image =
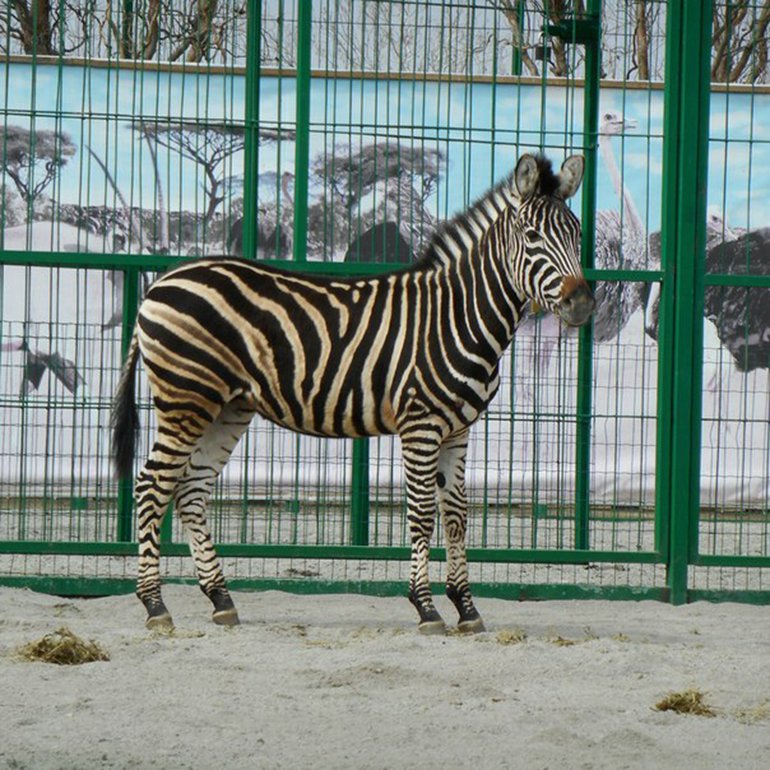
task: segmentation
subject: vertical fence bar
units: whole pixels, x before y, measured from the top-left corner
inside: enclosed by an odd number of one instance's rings
[[[292,256],[295,262],[303,263],[307,262],[307,228],[309,172],[310,100],[311,77],[312,5],[311,0],[298,0],[295,112],[296,127],[295,150],[295,159],[293,242]],[[302,437],[298,434],[295,439],[296,459],[293,497],[289,504],[295,528],[295,534],[300,510],[300,468],[302,461]]]
[[[350,545],[368,545],[369,539],[369,505],[370,501],[369,486],[369,475],[370,443],[369,439],[357,439],[353,441],[352,456],[350,536]]]
[[[131,267],[125,270],[122,303],[122,361],[126,359],[132,336],[138,308],[138,293],[139,269]],[[133,479],[131,475],[127,478],[120,479],[118,487],[118,512],[116,537],[119,542],[128,542],[132,540],[133,526]]]
[[[597,190],[597,164],[599,93],[601,70],[601,0],[590,0],[587,4],[587,20],[591,21],[596,31],[596,38],[585,42],[585,72],[583,149],[586,162],[582,191],[582,232],[581,249],[584,268],[594,268],[595,221]],[[579,337],[576,450],[575,511],[575,549],[586,550],[590,547],[590,483],[593,346],[592,324],[580,329]]]
[[[299,34],[297,66],[297,105],[296,176],[295,188],[296,192],[294,234],[294,260],[306,261],[307,216],[309,168],[310,100],[310,73],[312,4],[307,0],[299,0]],[[352,441],[350,496],[351,495],[349,538],[351,545],[367,545],[369,538],[369,508],[370,500],[369,477],[370,442],[368,438],[359,438]]]
[[[691,3],[679,0],[668,5],[667,31],[662,234],[662,254],[665,289],[663,293],[661,330],[670,340],[663,351],[666,357],[660,371],[668,373],[669,383],[662,381],[666,422],[660,428],[671,432],[667,442],[670,452],[662,467],[670,471],[666,478],[659,472],[657,483],[670,492],[667,507],[669,530],[667,577],[670,602],[680,604],[687,600],[687,567],[694,553],[693,537],[696,533],[699,499],[701,390],[702,386],[702,340],[703,268],[700,262],[705,249],[705,229],[710,77],[710,48],[711,2]]]
[[[296,262],[307,262],[307,221],[308,207],[309,161],[311,65],[311,56],[312,4],[311,0],[298,0],[298,26],[296,92],[295,192],[294,201],[293,246],[293,257]]]
[[[261,0],[249,0],[247,11],[247,31],[244,124],[244,187],[243,191],[242,252],[245,258],[254,259],[256,255],[259,137],[260,64],[261,54]]]
[[[681,5],[672,3],[667,7],[664,100],[664,111],[661,206],[661,267],[663,274],[660,290],[658,344],[656,467],[656,524],[655,545],[668,565],[670,561],[671,541],[669,527],[671,519],[671,499],[672,419],[673,401],[671,375],[674,357],[672,308],[674,300],[677,186],[674,182],[677,171],[678,141],[672,139],[678,136],[680,116],[678,105],[681,95],[681,85],[679,77],[682,33]]]

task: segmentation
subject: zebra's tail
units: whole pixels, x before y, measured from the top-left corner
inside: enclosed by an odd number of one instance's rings
[[[111,417],[112,441],[112,451],[117,477],[121,479],[127,478],[131,475],[137,437],[139,429],[139,421],[136,406],[136,395],[135,372],[139,355],[139,346],[136,332],[133,333],[126,360],[123,367],[113,403]]]

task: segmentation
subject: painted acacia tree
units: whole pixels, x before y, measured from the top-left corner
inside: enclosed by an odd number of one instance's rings
[[[31,204],[51,183],[59,171],[78,150],[67,133],[52,130],[36,129],[31,130],[21,126],[0,124],[0,169],[14,184],[22,200],[27,204]]]

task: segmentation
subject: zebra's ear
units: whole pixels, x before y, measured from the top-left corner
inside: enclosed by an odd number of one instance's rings
[[[538,165],[535,157],[529,153],[521,156],[517,164],[514,174],[514,184],[520,198],[525,199],[532,195],[537,191],[539,182],[539,174]]]
[[[566,159],[562,165],[561,170],[559,175],[560,183],[558,194],[561,198],[566,199],[574,195],[577,191],[582,181],[585,168],[585,161],[583,156],[579,155],[575,155]]]

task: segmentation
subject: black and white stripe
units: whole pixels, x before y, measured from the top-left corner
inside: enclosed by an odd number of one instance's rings
[[[436,233],[419,264],[374,278],[344,279],[299,274],[237,259],[206,259],[185,264],[162,277],[150,289],[139,310],[135,333],[119,386],[113,415],[115,460],[121,477],[131,473],[136,425],[134,370],[141,350],[157,412],[159,432],[136,484],[140,548],[138,594],[148,610],[148,625],[172,623],[160,595],[158,531],[167,504],[172,498],[187,530],[202,589],[211,598],[217,623],[238,622],[204,518],[214,482],[255,413],[289,429],[317,436],[344,437],[396,434],[401,436],[412,547],[410,598],[419,612],[421,631],[442,631],[445,626],[433,605],[428,577],[429,546],[437,511],[442,515],[448,553],[447,592],[458,609],[463,630],[484,628],[470,596],[465,550],[466,508],[464,473],[469,429],[492,399],[498,387],[498,363],[531,299],[575,326],[587,322],[595,305],[579,263],[580,225],[564,201],[576,192],[583,176],[583,157],[569,157],[557,176],[546,159],[525,154],[510,177]]]

